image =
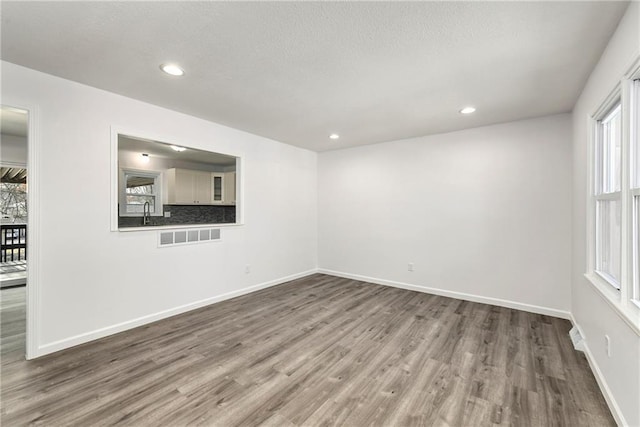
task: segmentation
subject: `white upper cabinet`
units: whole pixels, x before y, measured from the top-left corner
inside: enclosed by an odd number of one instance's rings
[[[212,178],[212,173],[208,172],[192,170],[171,168],[167,172],[168,204],[210,204],[215,203],[212,190],[213,183]]]
[[[222,173],[173,168],[166,171],[168,193],[167,204],[179,204],[190,205],[205,204],[236,205],[236,172],[226,172]]]
[[[236,204],[236,172],[224,172],[224,195],[223,199],[225,204]]]

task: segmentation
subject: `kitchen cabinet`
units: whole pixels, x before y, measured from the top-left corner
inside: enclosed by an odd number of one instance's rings
[[[224,204],[224,173],[212,173],[211,176],[212,187],[213,189],[212,203],[217,204]]]
[[[172,168],[167,171],[168,204],[211,204],[216,203],[212,190],[214,185],[212,178],[212,173],[203,171]]]
[[[232,172],[224,172],[224,204],[236,204],[236,171]]]

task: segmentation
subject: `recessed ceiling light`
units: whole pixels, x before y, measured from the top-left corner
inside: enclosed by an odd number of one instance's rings
[[[340,136],[338,134],[332,133],[334,134],[330,134],[329,137],[330,139],[335,140],[339,139]]]
[[[174,151],[179,152],[181,152],[186,150],[186,148],[184,147],[172,145],[170,146]]]
[[[184,70],[177,65],[176,64],[166,63],[168,64],[164,64],[160,65],[160,69],[166,73],[171,75],[174,76],[183,76],[184,74]]]
[[[476,108],[474,107],[469,106],[464,108],[459,111],[462,114],[470,114],[476,111]]]

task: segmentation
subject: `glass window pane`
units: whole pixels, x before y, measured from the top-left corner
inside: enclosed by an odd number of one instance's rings
[[[640,301],[640,196],[635,196],[633,199],[633,261],[633,282],[635,283],[635,287],[633,291],[633,298]]]
[[[143,186],[127,187],[126,189],[126,193],[129,194],[153,194],[154,190],[153,185],[141,185]]]
[[[635,112],[635,116],[632,120],[632,126],[634,126],[632,134],[635,136],[632,142],[631,153],[632,156],[631,169],[632,188],[640,188],[640,80],[634,81],[635,89],[634,91],[635,95],[634,106]]]
[[[215,176],[213,180],[214,186],[214,201],[221,201],[222,199],[222,178],[223,177]]]
[[[633,229],[634,237],[633,235],[634,245],[632,258],[635,288],[633,294],[634,299],[640,300],[640,196],[635,196],[633,200],[633,208],[634,216],[633,223],[634,221]]]
[[[149,202],[150,213],[155,213],[155,196],[149,195],[126,195],[126,212],[131,213],[143,213],[144,207],[145,202]]]
[[[0,214],[3,220],[6,220],[10,222],[26,222],[27,218],[27,184],[4,182],[0,183]]]
[[[596,269],[605,276],[619,289],[621,267],[621,204],[620,200],[598,200],[596,211]]]
[[[599,193],[608,193],[620,191],[621,187],[621,160],[622,138],[621,115],[621,106],[618,104],[600,123],[600,127],[597,150],[596,187]]]

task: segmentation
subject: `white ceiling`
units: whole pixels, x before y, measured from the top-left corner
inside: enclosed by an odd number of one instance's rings
[[[228,155],[189,148],[181,152],[177,152],[172,149],[170,144],[155,141],[136,138],[119,135],[118,142],[118,150],[127,151],[137,153],[146,153],[152,156],[168,159],[207,164],[211,165],[230,166],[236,164],[236,158]]]
[[[628,4],[624,2],[188,2],[2,2],[1,55],[4,60],[288,143],[318,151],[399,139],[570,111]],[[187,70],[181,79],[162,74],[158,67],[166,61],[177,61]],[[479,110],[469,117],[458,114],[459,108],[474,104]],[[326,138],[333,131],[342,135],[338,142]]]

